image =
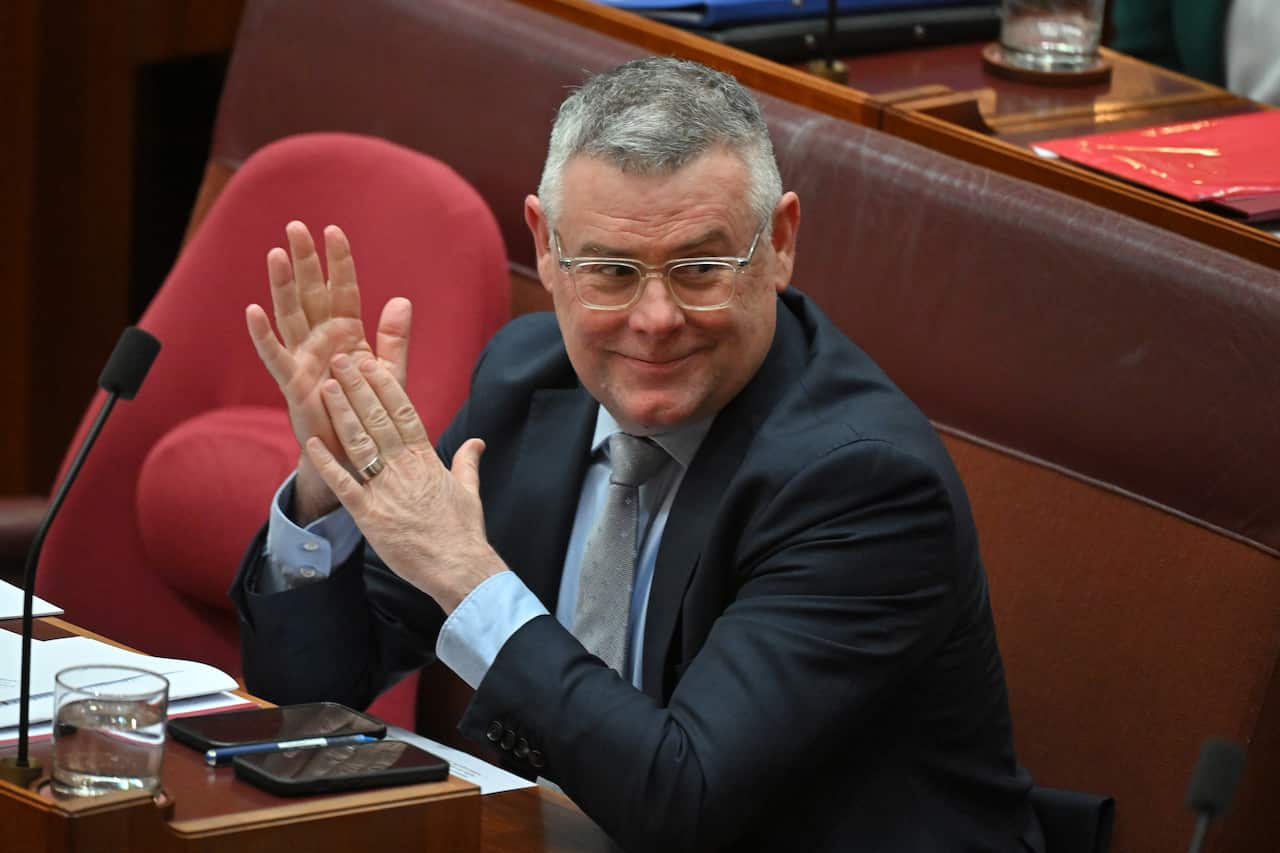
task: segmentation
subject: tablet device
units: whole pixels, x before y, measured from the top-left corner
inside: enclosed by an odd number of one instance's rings
[[[383,740],[369,743],[254,754],[235,758],[233,766],[237,776],[269,792],[285,796],[327,793],[400,784],[440,781],[448,777],[449,765],[447,761],[404,741]]]
[[[202,751],[230,746],[295,740],[307,738],[362,734],[380,738],[386,735],[386,724],[375,718],[337,703],[319,702],[268,708],[260,708],[196,715],[172,719],[167,726],[167,731],[175,740]]]

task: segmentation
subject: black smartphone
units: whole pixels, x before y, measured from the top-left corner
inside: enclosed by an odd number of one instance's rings
[[[376,742],[246,755],[235,758],[233,765],[236,775],[267,791],[284,796],[315,794],[411,783],[439,781],[448,777],[449,765],[447,761],[404,741],[382,740]]]
[[[303,704],[222,712],[175,718],[168,723],[167,731],[175,740],[202,751],[230,746],[321,737],[362,734],[380,738],[386,735],[386,724],[375,718],[337,703],[319,702]]]

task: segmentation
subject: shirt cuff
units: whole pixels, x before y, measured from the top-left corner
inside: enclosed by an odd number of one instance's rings
[[[505,642],[527,622],[549,612],[513,571],[505,571],[488,578],[471,591],[446,620],[437,638],[436,656],[474,689],[478,688]]]
[[[258,578],[258,591],[262,593],[279,592],[327,578],[335,565],[340,565],[348,559],[360,543],[360,533],[349,513],[341,507],[313,521],[304,528],[298,526],[287,516],[285,508],[292,504],[295,474],[290,475],[278,490],[272,502],[268,523],[265,569]]]

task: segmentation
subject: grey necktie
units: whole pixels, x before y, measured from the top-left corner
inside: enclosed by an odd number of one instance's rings
[[[617,432],[609,438],[610,480],[603,507],[584,547],[575,612],[573,633],[586,648],[619,673],[624,674],[628,644],[630,606],[637,549],[639,486],[653,476],[670,457],[661,447],[649,440]]]

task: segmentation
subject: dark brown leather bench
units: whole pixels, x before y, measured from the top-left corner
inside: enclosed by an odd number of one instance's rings
[[[1280,274],[1065,196],[934,153],[904,141],[767,97],[765,102],[786,184],[800,193],[805,214],[795,284],[812,296],[889,371],[940,427],[965,479],[977,514],[1010,685],[1019,756],[1042,784],[1112,794],[1117,802],[1114,851],[1166,851],[1187,843],[1194,821],[1182,798],[1202,738],[1217,734],[1249,744],[1249,763],[1235,809],[1211,847],[1221,851],[1271,851],[1280,828],[1274,805],[1280,774],[1280,488]],[[241,160],[274,138],[311,130],[345,130],[382,136],[445,160],[480,190],[498,217],[517,280],[532,267],[532,247],[521,217],[521,200],[536,187],[550,122],[567,86],[643,51],[506,0],[434,0],[428,3],[250,1],[246,10],[221,104],[202,206]],[[420,710],[423,726],[450,725],[457,712],[434,701]],[[517,306],[538,289],[526,282],[516,289]]]

